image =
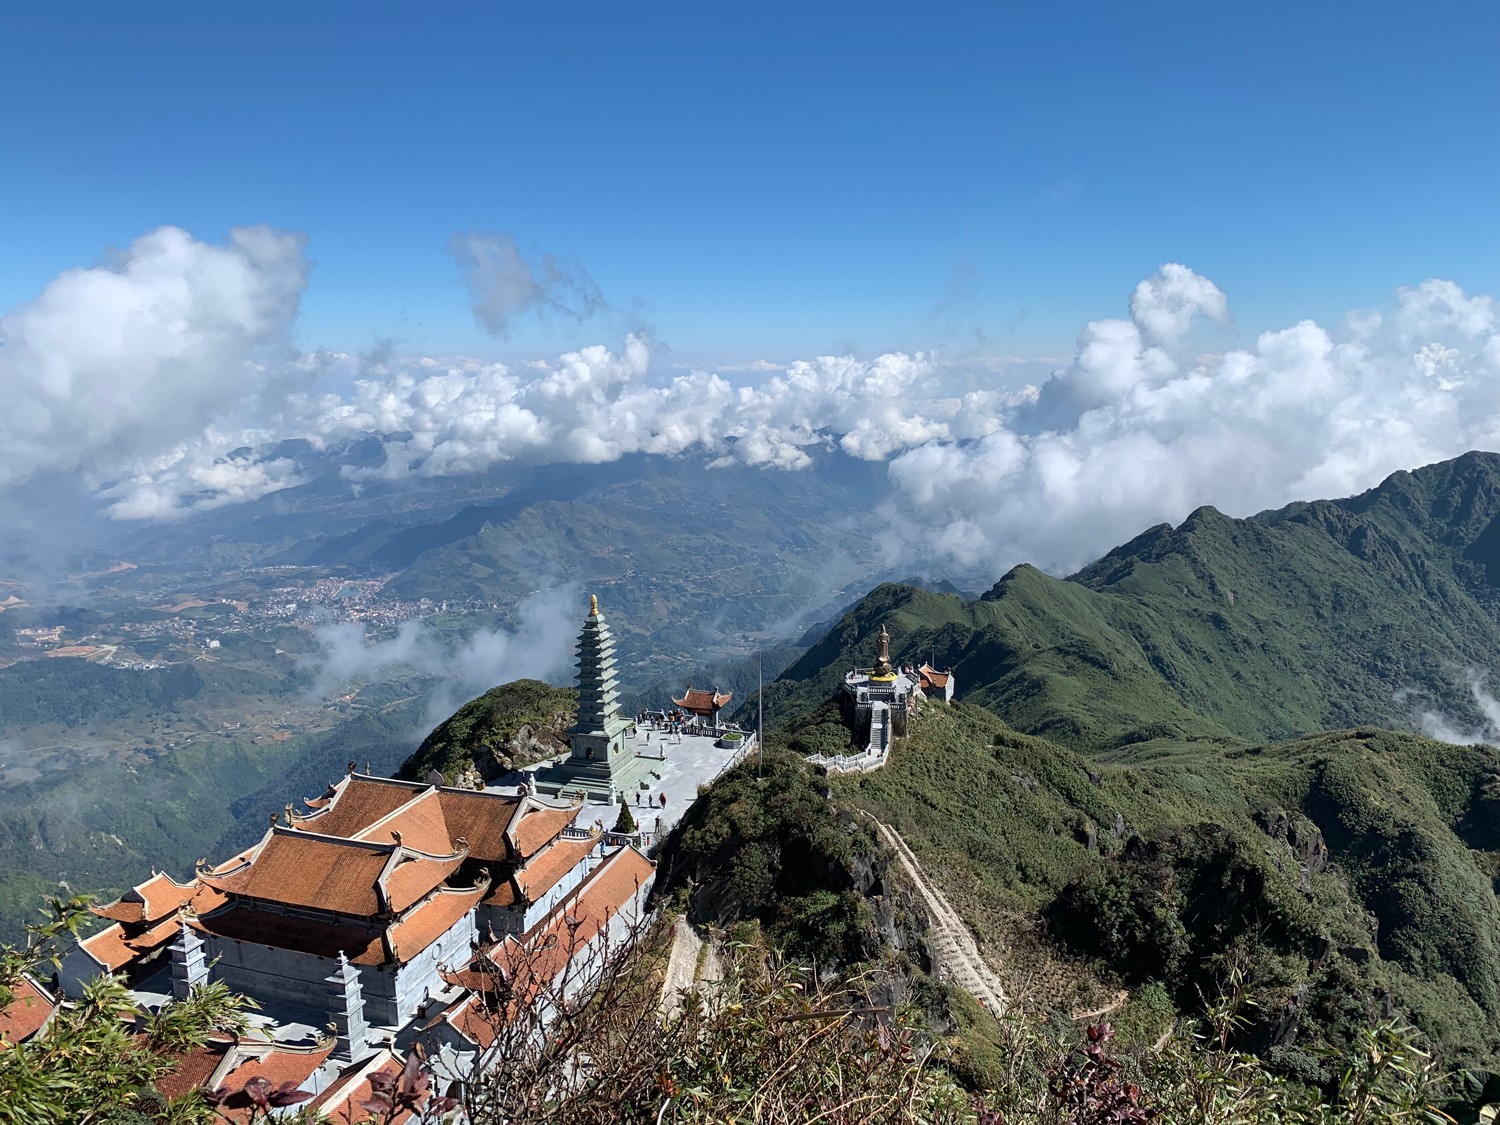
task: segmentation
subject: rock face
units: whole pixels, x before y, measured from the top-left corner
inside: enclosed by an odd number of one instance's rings
[[[732,770],[702,795],[660,848],[652,906],[674,900],[694,925],[730,929],[737,923],[755,922],[794,959],[834,972],[859,963],[881,963],[868,995],[874,1005],[917,1004],[934,1034],[946,1035],[958,1026],[946,990],[933,987],[934,961],[930,946],[937,936],[933,921],[919,894],[908,887],[895,853],[879,839],[873,821],[834,803],[800,756],[773,753],[766,756],[764,781],[757,782],[751,769]]]
[[[556,712],[549,725],[523,723],[511,735],[486,744],[476,756],[476,767],[487,782],[512,770],[566,752],[569,746],[561,730],[571,716],[566,712]]]
[[[1303,880],[1327,870],[1330,863],[1329,848],[1320,829],[1304,817],[1290,813],[1282,809],[1269,809],[1256,814],[1255,821],[1271,838],[1286,843],[1291,849],[1301,865]]]
[[[519,768],[568,752],[569,746],[565,732],[574,723],[575,693],[534,680],[519,680],[495,688],[466,704],[430,733],[416,753],[403,764],[397,776],[408,779],[424,779],[432,769],[442,773],[449,784],[471,782],[475,774],[483,784],[492,782]]]
[[[661,902],[680,894],[690,921],[726,927],[754,920],[796,955],[832,967],[878,958],[895,949],[925,971],[932,967],[925,940],[931,922],[913,894],[893,878],[893,854],[878,841],[869,822],[831,804],[804,760],[795,755],[766,755],[763,781],[757,782],[753,770],[733,770],[703,794],[661,847],[653,901]]]

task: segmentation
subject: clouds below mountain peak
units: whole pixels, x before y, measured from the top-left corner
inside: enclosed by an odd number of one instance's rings
[[[898,455],[891,464],[900,514],[936,528],[933,546],[954,561],[998,572],[1026,560],[1059,572],[1071,570],[1157,521],[1179,521],[1199,505],[1212,504],[1239,516],[1299,499],[1345,495],[1370,487],[1390,473],[1500,442],[1500,354],[1492,300],[1468,295],[1451,282],[1431,281],[1398,292],[1391,315],[1351,315],[1338,335],[1311,321],[1264,333],[1251,346],[1206,356],[1183,354],[1191,316],[1227,317],[1227,303],[1212,284],[1165,266],[1157,282],[1135,292],[1131,320],[1096,321],[1083,330],[1075,359],[1040,387],[1036,409],[1016,411],[1003,428],[977,442],[927,446]]]
[[[1150,525],[1211,503],[1239,515],[1299,498],[1345,494],[1371,486],[1389,472],[1500,443],[1500,314],[1493,299],[1437,279],[1399,290],[1386,310],[1355,310],[1333,330],[1308,320],[1260,335],[1251,345],[1205,352],[1200,324],[1229,325],[1229,298],[1210,280],[1172,262],[1133,289],[1128,317],[1098,319],[1083,327],[1073,355],[1037,386],[1017,378],[1015,365],[925,352],[823,356],[749,370],[660,370],[647,334],[514,366],[465,358],[297,354],[288,341],[309,270],[300,237],[260,227],[235,230],[221,246],[199,242],[174,227],[147,234],[102,265],[61,274],[33,301],[0,318],[0,379],[11,399],[0,419],[0,488],[51,474],[79,478],[113,518],[159,520],[258,498],[303,481],[303,468],[276,443],[297,437],[325,450],[375,434],[385,456],[346,465],[348,479],[458,476],[502,463],[607,462],[632,454],[700,457],[704,464],[806,470],[827,452],[888,464],[893,494],[886,511],[919,563],[997,573],[1022,560],[1065,572]],[[544,308],[579,316],[594,305],[581,267],[522,257],[509,236],[465,236],[455,250],[467,267],[478,314],[503,332],[511,317]]]

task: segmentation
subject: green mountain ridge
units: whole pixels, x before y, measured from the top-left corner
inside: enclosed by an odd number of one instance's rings
[[[1133,763],[1099,761],[1012,729],[980,707],[931,708],[881,772],[829,782],[834,795],[900,830],[994,953],[1021,994],[1063,1007],[1080,981],[1091,976],[1141,992],[1162,989],[1185,1014],[1224,987],[1231,964],[1244,968],[1250,1000],[1242,1045],[1270,1054],[1288,1069],[1316,1076],[1317,1061],[1305,1048],[1342,1042],[1392,1006],[1417,1022],[1450,1057],[1493,1064],[1500,1042],[1500,900],[1495,895],[1500,856],[1500,758],[1488,747],[1459,747],[1373,728],[1326,732],[1281,744],[1211,748],[1198,742]],[[1059,969],[1071,956],[1092,970]]]
[[[1042,1005],[1091,1007],[1113,987],[1130,990],[1118,1022],[1150,1043],[1174,1012],[1190,1015],[1225,988],[1241,987],[1248,1002],[1238,1039],[1285,1073],[1324,1083],[1320,1048],[1345,1046],[1361,1027],[1392,1012],[1414,1021],[1450,1061],[1495,1067],[1500,1048],[1500,753],[1490,746],[1453,746],[1410,732],[1425,711],[1480,729],[1485,721],[1468,681],[1494,668],[1500,641],[1500,455],[1477,453],[1397,475],[1357,498],[1296,504],[1241,520],[1202,507],[1177,527],[1155,526],[1065,580],[1019,565],[975,601],[887,583],[857,603],[765,692],[773,743],[802,754],[843,751],[851,741],[832,701],[845,670],[870,663],[878,630],[887,627],[897,663],[954,669],[960,703],[927,707],[882,771],[827,782],[835,801],[881,818],[902,833],[1006,971],[1017,992]],[[745,857],[719,857],[731,874]]]
[[[1097,754],[1159,739],[1283,739],[1314,731],[1372,723],[1410,729],[1427,709],[1475,727],[1484,722],[1466,682],[1469,669],[1488,670],[1500,652],[1500,593],[1488,577],[1500,573],[1500,455],[1473,452],[1453,461],[1394,475],[1374,490],[1353,499],[1302,503],[1240,521],[1202,507],[1180,525],[1154,527],[1065,580],[1024,565],[1011,570],[976,602],[885,584],[861,601],[767,691],[767,706],[779,714],[806,711],[831,694],[843,669],[869,660],[874,631],[887,624],[897,661],[954,668],[960,697],[999,713],[1015,728]]]

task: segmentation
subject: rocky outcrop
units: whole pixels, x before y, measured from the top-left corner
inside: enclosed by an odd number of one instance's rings
[[[565,753],[569,746],[564,732],[572,725],[575,711],[575,693],[534,680],[519,680],[495,688],[466,704],[430,733],[416,753],[403,764],[397,776],[409,779],[426,779],[433,770],[442,774],[447,782],[463,784],[477,774],[481,783],[492,783],[525,766]]]

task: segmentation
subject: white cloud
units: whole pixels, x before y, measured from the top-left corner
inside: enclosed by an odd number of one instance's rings
[[[558,682],[567,681],[580,612],[577,590],[560,587],[534,592],[517,603],[515,628],[477,631],[459,645],[420,620],[402,622],[393,638],[373,640],[356,624],[330,624],[317,628],[318,653],[303,660],[320,695],[329,696],[352,685],[377,679],[399,669],[424,673],[439,679],[429,702],[429,717],[434,723],[447,717],[459,704],[498,685],[524,676]]]
[[[1155,522],[1180,520],[1198,505],[1212,504],[1239,516],[1296,499],[1347,495],[1371,486],[1391,472],[1458,455],[1472,448],[1496,448],[1500,433],[1500,355],[1492,300],[1470,297],[1447,281],[1400,290],[1391,316],[1351,315],[1337,335],[1310,321],[1260,335],[1253,346],[1207,357],[1182,355],[1192,315],[1228,316],[1217,286],[1170,266],[1158,278],[1135,291],[1132,319],[1095,321],[1083,331],[1075,358],[1041,387],[1035,409],[1022,407],[1004,417],[1004,426],[974,443],[932,443],[894,457],[890,471],[898,490],[897,516],[931,527],[938,554],[997,574],[1020,560],[1061,572],[1071,570]]]
[[[1185,335],[1194,317],[1201,315],[1221,322],[1228,318],[1227,300],[1222,291],[1212,282],[1179,263],[1168,263],[1161,267],[1156,275],[1139,283],[1130,301],[1130,311],[1133,320],[1146,334],[1164,343],[1172,343]]]
[[[1462,722],[1434,711],[1424,711],[1417,715],[1417,725],[1425,734],[1442,741],[1462,745],[1480,744],[1500,745],[1500,703],[1486,687],[1485,676],[1480,670],[1470,668],[1466,675],[1466,682],[1475,710],[1483,720],[1478,727],[1470,728]]]
[[[103,266],[61,274],[37,299],[0,319],[0,381],[9,395],[0,419],[0,487],[48,474],[78,475],[116,519],[160,519],[253,499],[300,482],[298,465],[273,444],[299,437],[322,449],[374,432],[385,441],[385,465],[347,468],[349,478],[459,475],[504,462],[604,462],[640,453],[788,470],[808,469],[822,451],[888,463],[895,495],[889,512],[923,560],[996,573],[1021,560],[1066,572],[1160,520],[1178,521],[1202,503],[1240,515],[1300,498],[1349,494],[1375,484],[1387,473],[1500,443],[1500,313],[1494,300],[1435,279],[1398,291],[1386,310],[1355,310],[1333,329],[1308,321],[1263,334],[1250,346],[1204,356],[1194,320],[1228,321],[1229,301],[1214,283],[1174,263],[1134,288],[1127,317],[1087,324],[1072,355],[1046,378],[1014,357],[955,359],[929,352],[823,357],[742,369],[653,371],[653,348],[644,334],[513,367],[462,357],[291,353],[287,341],[309,268],[298,237],[261,228],[236,231],[217,247],[169,227],[143,237]],[[525,309],[584,315],[595,293],[580,266],[521,256],[508,236],[461,236],[454,251],[467,263],[477,311],[499,330]]]
[[[0,486],[49,472],[80,473],[95,483],[135,459],[154,459],[178,442],[192,440],[246,394],[254,394],[270,381],[266,364],[280,360],[309,271],[301,237],[261,227],[235,229],[221,247],[198,242],[182,230],[166,227],[141,237],[102,265],[61,273],[35,300],[0,317],[0,384],[7,400],[0,414]]]

